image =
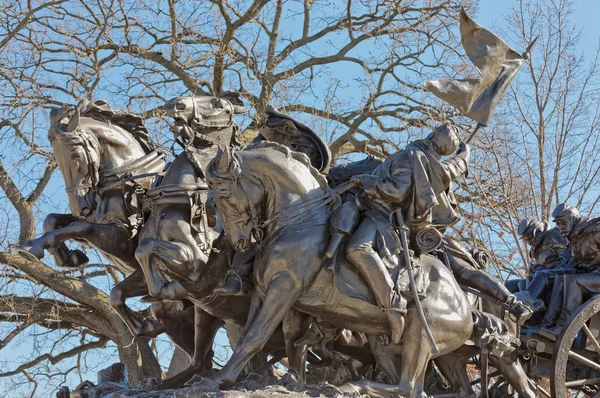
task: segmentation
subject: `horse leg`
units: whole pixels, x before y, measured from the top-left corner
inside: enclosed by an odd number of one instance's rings
[[[148,288],[141,269],[138,269],[121,282],[112,288],[110,294],[110,304],[118,313],[134,335],[140,337],[148,337],[152,338],[157,336],[165,331],[165,326],[159,322],[150,319],[142,320],[138,314],[130,309],[125,303],[127,298],[144,296],[148,294]]]
[[[129,232],[124,228],[116,224],[100,224],[79,220],[59,229],[46,232],[40,237],[31,241],[27,242],[20,247],[19,253],[26,256],[31,255],[39,259],[43,258],[44,254],[44,250],[54,249],[65,241],[71,239],[75,239],[85,241],[90,245],[107,254],[123,260],[125,262],[130,262],[133,258],[133,248],[134,242],[131,238]]]
[[[514,359],[510,356],[506,357],[497,357],[490,354],[489,358],[494,367],[498,369],[508,382],[516,391],[519,397],[528,398],[535,398],[536,396],[530,385],[529,380],[520,364],[518,359]]]
[[[295,375],[299,384],[306,384],[306,369],[307,345],[303,344],[296,346],[295,342],[305,335],[308,329],[309,321],[309,316],[298,311],[292,308],[286,313],[282,323],[287,355],[289,364],[289,372]]]
[[[268,356],[267,352],[263,351],[253,357],[242,373],[247,374],[254,372],[264,372],[270,376],[273,375],[273,366],[271,365],[265,367],[268,361]],[[245,337],[248,331],[244,324],[244,327],[230,322],[226,324],[227,333],[231,347],[235,347],[239,341]],[[251,320],[255,318],[262,305],[262,300],[256,290],[251,290],[250,292],[251,302],[246,324],[246,325],[250,324]]]
[[[167,301],[159,300],[152,303],[151,311],[155,318],[166,328],[164,333],[168,336],[170,340],[188,355],[190,360],[194,353],[194,331],[195,327],[194,322],[194,305],[190,300],[174,301]]]
[[[186,244],[169,242],[151,238],[144,238],[139,244],[135,252],[135,256],[139,263],[144,273],[149,292],[151,296],[164,299],[176,300],[185,299],[188,295],[187,290],[176,281],[167,281],[159,272],[156,268],[156,263],[161,264],[166,268],[170,268],[174,266],[187,268],[194,261],[194,253]]]
[[[64,242],[58,245],[54,248],[48,248],[48,251],[54,256],[56,266],[65,267],[75,268],[85,265],[89,260],[85,253],[79,249],[69,250],[69,249]],[[79,219],[70,214],[60,214],[52,213],[47,215],[43,223],[43,232],[48,232],[65,227]]]
[[[214,353],[212,349],[214,339],[218,330],[224,323],[223,321],[210,315],[195,304],[194,313],[195,336],[194,341],[194,353],[189,367],[182,372],[174,376],[164,380],[161,384],[161,388],[169,389],[183,386],[185,382],[189,380],[196,374],[208,370],[212,368],[212,361]]]
[[[372,353],[375,358],[377,364],[385,373],[390,379],[393,384],[398,384],[400,381],[400,376],[396,368],[395,359],[396,353],[390,351],[387,346],[383,346],[379,341],[379,337],[375,335],[368,335],[368,340],[370,347]]]
[[[424,383],[427,366],[432,357],[431,353],[432,349],[430,344],[427,339],[420,323],[417,319],[413,318],[413,322],[410,322],[408,329],[404,334],[405,338],[402,342],[402,364],[400,382],[398,385],[398,395],[405,396],[411,398],[425,398]]]
[[[208,379],[223,387],[234,385],[236,380],[250,360],[256,354],[261,351],[286,314],[302,294],[302,289],[298,288],[289,273],[280,273],[272,278],[268,286],[266,294],[261,307],[256,316],[247,321],[243,335],[240,339],[231,358],[218,374]]]
[[[464,346],[446,355],[435,358],[435,362],[443,376],[448,380],[457,394],[462,397],[463,396],[471,398],[475,398],[475,394],[471,386],[466,369],[467,369],[467,361],[469,357],[478,353],[471,347]]]

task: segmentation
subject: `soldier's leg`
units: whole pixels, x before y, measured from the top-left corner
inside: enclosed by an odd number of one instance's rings
[[[403,314],[406,310],[404,305],[399,313],[394,307],[394,301],[401,298],[396,295],[393,289],[393,283],[384,264],[379,255],[374,249],[374,245],[377,234],[376,224],[369,218],[364,218],[360,224],[347,245],[347,257],[361,273],[366,280],[373,292],[379,305],[387,312],[388,318],[392,331],[392,340],[397,344],[400,340],[404,330],[404,319]]]
[[[531,297],[538,299],[542,299],[546,293],[548,285],[548,272],[542,271],[537,271],[533,274],[533,278],[528,282],[526,290],[530,293]]]
[[[353,195],[349,195],[345,199],[341,206],[340,206],[332,212],[330,219],[330,228],[331,236],[329,244],[325,254],[326,259],[332,259],[335,255],[341,243],[354,233],[360,221],[360,212],[357,206]]]
[[[559,275],[555,278],[550,300],[547,307],[547,310],[541,323],[540,324],[541,327],[546,328],[551,326],[555,324],[557,319],[559,316],[563,305],[564,293],[564,275]]]
[[[514,315],[518,324],[523,324],[532,314],[532,310],[516,299],[501,282],[491,275],[484,271],[470,267],[467,262],[455,256],[448,255],[450,266],[458,282],[472,288],[476,289],[489,296],[503,303],[510,305],[509,312]]]
[[[578,307],[582,305],[586,296],[590,296],[600,294],[600,272],[590,272],[592,273],[574,274],[566,274],[564,280],[564,292],[563,305],[560,316],[557,322],[557,325],[562,325],[566,324],[571,314],[576,311]]]

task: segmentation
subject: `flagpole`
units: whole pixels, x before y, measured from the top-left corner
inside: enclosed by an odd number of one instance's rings
[[[478,132],[482,127],[486,127],[483,124],[479,123],[478,122],[475,129],[464,143],[469,144]]]

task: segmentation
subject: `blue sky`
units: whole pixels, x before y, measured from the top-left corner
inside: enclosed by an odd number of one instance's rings
[[[578,48],[588,54],[593,53],[597,45],[600,34],[600,26],[598,26],[598,18],[600,14],[600,0],[578,0],[574,5],[574,14],[572,19],[576,26],[583,29],[583,35]],[[479,0],[479,13],[473,16],[476,21],[487,28],[496,32],[503,29],[507,25],[505,19],[513,5],[518,4],[518,0]],[[0,362],[28,359],[36,352],[35,341],[31,340],[24,341],[20,340],[0,352]],[[53,181],[47,192],[56,191],[59,195],[64,195],[62,191],[64,186],[61,175],[57,172],[53,177]],[[119,359],[113,351],[100,359],[103,365],[107,366]],[[14,392],[2,391],[3,384],[0,379],[0,396],[12,397]],[[89,379],[95,381],[95,371],[88,374],[83,375],[83,379]],[[519,43],[512,43],[507,40],[516,51],[523,51]],[[74,377],[69,379],[69,384],[73,387],[80,381]],[[3,326],[0,330],[0,335],[7,334],[10,328]],[[218,337],[221,344],[225,344],[226,339],[223,334]],[[40,391],[36,396],[48,396],[47,392]],[[67,209],[66,200],[64,209],[47,209],[50,211]],[[28,391],[25,385],[24,391]]]

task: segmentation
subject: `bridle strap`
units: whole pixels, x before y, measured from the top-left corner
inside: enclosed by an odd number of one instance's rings
[[[98,185],[99,181],[99,176],[98,172],[94,173],[93,170],[93,160],[91,152],[93,147],[91,141],[90,134],[82,134],[78,135],[82,143],[75,145],[81,145],[86,158],[87,167],[87,171],[86,178],[91,181],[87,183],[78,184],[64,188],[67,193],[71,193],[78,190],[86,189],[90,188],[94,188]],[[99,148],[99,142],[98,145]]]

